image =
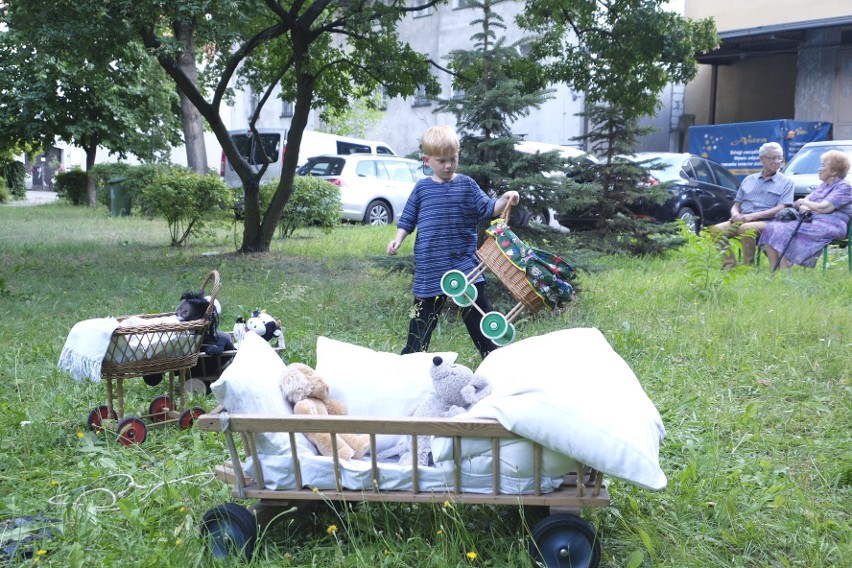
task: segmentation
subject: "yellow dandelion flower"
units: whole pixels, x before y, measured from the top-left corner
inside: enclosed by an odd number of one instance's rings
[[[438,530],[436,534],[438,535],[442,535],[443,533],[443,531],[442,530]]]
[[[50,484],[53,486],[55,486],[59,485],[59,482],[56,480],[51,480]]]
[[[186,511],[186,508],[183,506],[181,506],[179,510],[182,513]]]
[[[39,549],[37,552],[37,555],[42,556],[46,555],[47,554],[47,550],[43,549]]]
[[[316,487],[314,487],[312,491],[314,492],[312,493],[318,493],[319,491],[320,490]]]
[[[327,529],[327,533],[330,535],[332,535],[336,533],[338,529],[339,528],[335,525],[330,525]]]
[[[390,552],[386,549],[384,549],[384,555],[388,555],[389,553]]]
[[[179,546],[180,545],[182,544],[182,540],[178,538],[178,539],[175,540],[175,545]]]
[[[81,439],[84,438],[85,434],[81,431],[78,431],[77,433],[77,437]]]
[[[450,502],[447,500],[443,503],[443,507],[446,508],[450,506]]]
[[[472,561],[476,559],[477,557],[478,556],[476,552],[471,551],[467,553],[467,558]]]

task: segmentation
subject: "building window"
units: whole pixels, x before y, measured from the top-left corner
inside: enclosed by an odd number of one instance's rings
[[[473,7],[473,3],[472,0],[453,0],[452,5],[452,9],[457,10],[464,9]]]
[[[432,15],[436,9],[433,5],[428,7],[424,7],[423,9],[412,12],[414,18],[418,18]],[[429,4],[429,0],[413,0],[413,7],[416,8]]]
[[[525,42],[518,45],[518,50],[519,54],[523,57],[528,57],[532,50],[531,44],[529,42]]]
[[[461,88],[457,88],[452,90],[451,97],[454,100],[464,100],[466,96],[465,90]]]
[[[282,101],[281,111],[280,118],[291,118],[294,114],[294,104],[290,101]]]
[[[249,91],[248,95],[249,99],[249,117],[254,117],[259,101],[259,95],[253,91]]]
[[[424,85],[419,85],[415,93],[412,105],[414,107],[431,106],[431,101],[426,93],[426,89]]]

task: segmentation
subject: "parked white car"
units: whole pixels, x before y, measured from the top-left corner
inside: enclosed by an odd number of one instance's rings
[[[821,163],[820,156],[830,150],[837,150],[846,153],[852,161],[852,140],[834,140],[830,141],[819,141],[806,143],[796,154],[782,171],[794,181],[794,198],[798,199],[806,196],[819,186],[821,182],[818,175],[818,170]],[[846,177],[852,184],[852,171]]]
[[[325,179],[339,186],[342,204],[342,219],[378,226],[393,223],[398,220],[412,190],[418,180],[425,177],[422,165],[419,161],[394,156],[358,154],[313,156],[296,172],[300,175],[311,175]]]

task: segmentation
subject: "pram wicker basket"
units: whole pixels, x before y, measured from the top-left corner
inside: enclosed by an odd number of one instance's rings
[[[546,306],[544,300],[535,291],[528,280],[526,271],[513,264],[506,256],[497,244],[495,238],[488,236],[477,251],[477,256],[500,281],[517,300],[532,313],[536,313]],[[504,212],[504,216],[507,226],[512,206],[507,206]]]
[[[149,324],[121,325],[115,330],[102,364],[101,373],[104,378],[127,378],[191,368],[196,364],[206,330],[209,325],[215,300],[219,290],[220,280],[218,272],[214,270],[208,274],[201,288],[204,292],[212,279],[212,287],[207,293],[211,298],[204,319],[180,322],[161,323],[156,321]],[[137,315],[136,318],[153,320],[174,314],[170,313]],[[125,316],[116,319],[123,321],[133,316]]]

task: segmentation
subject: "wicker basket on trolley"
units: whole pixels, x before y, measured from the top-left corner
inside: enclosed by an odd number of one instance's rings
[[[192,368],[197,362],[204,336],[211,321],[214,304],[220,285],[219,273],[214,270],[208,274],[201,288],[211,298],[204,319],[164,323],[156,321],[134,325],[120,325],[114,332],[102,364],[101,373],[104,378],[127,378]],[[155,320],[169,316],[174,316],[174,312],[168,313],[127,316],[116,318],[121,322],[131,317],[147,320]]]
[[[536,313],[547,306],[544,301],[534,290],[527,277],[526,271],[518,267],[509,260],[497,244],[495,238],[488,236],[477,251],[477,255],[480,259],[518,301],[532,313]],[[504,221],[507,226],[511,211],[511,205],[507,205],[503,214]]]

